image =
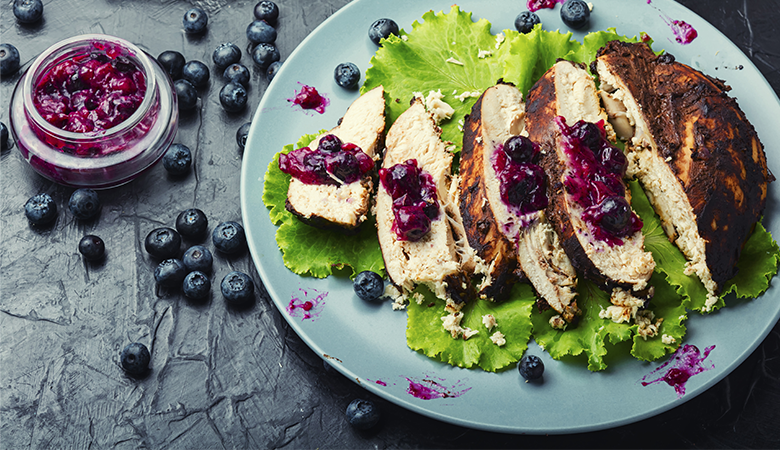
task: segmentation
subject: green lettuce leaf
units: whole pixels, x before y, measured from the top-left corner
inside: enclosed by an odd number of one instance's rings
[[[746,243],[737,264],[738,272],[736,276],[725,285],[721,299],[733,291],[738,298],[753,298],[762,294],[768,289],[770,281],[778,272],[778,262],[780,262],[780,249],[768,231],[764,228],[761,222],[758,222],[753,233]]]

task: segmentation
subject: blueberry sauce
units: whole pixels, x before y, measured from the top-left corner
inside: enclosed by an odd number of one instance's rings
[[[426,400],[430,400],[444,398],[456,398],[461,396],[472,388],[461,389],[460,382],[453,386],[447,387],[440,383],[444,379],[439,379],[439,381],[434,380],[429,377],[418,380],[414,380],[410,378],[405,378],[409,383],[407,393],[419,399]]]
[[[431,175],[418,167],[416,159],[410,159],[401,163],[388,168],[379,169],[379,177],[383,187],[391,197],[393,202],[392,207],[394,218],[392,229],[399,240],[418,241],[430,231],[431,221],[439,218],[439,204],[436,192],[436,187]]]
[[[546,176],[544,170],[536,164],[539,154],[539,146],[523,136],[512,136],[504,144],[499,146],[499,151],[495,152],[492,164],[500,184],[500,194],[502,201],[519,215],[523,215],[543,209],[548,205],[548,199],[546,195]]]
[[[286,309],[287,313],[293,317],[299,317],[303,320],[309,319],[313,321],[317,319],[321,313],[324,306],[326,297],[328,296],[328,292],[320,292],[315,289],[305,290],[307,289],[299,289],[302,294],[301,298],[293,295]]]
[[[642,386],[646,386],[660,382],[664,382],[674,387],[679,399],[685,394],[685,384],[691,377],[702,372],[712,369],[715,365],[704,366],[703,363],[708,357],[710,353],[715,347],[714,345],[705,348],[704,352],[700,354],[699,350],[696,346],[686,344],[677,350],[671,359],[660,366],[647,375],[643,377],[641,382]],[[649,378],[656,376],[667,368],[671,364],[672,367],[667,370],[663,375],[650,381],[645,381]]]
[[[343,143],[336,135],[330,134],[321,138],[316,149],[305,147],[293,151],[287,154],[281,154],[279,158],[279,170],[296,178],[305,184],[324,185],[335,185],[348,184],[359,180],[374,168],[374,161],[356,145],[349,143]]]
[[[318,92],[317,89],[312,86],[302,85],[300,91],[296,91],[295,96],[287,100],[295,105],[299,105],[303,110],[313,110],[321,114],[325,113],[325,107],[329,105],[330,101],[323,95]]]
[[[644,32],[641,32],[640,34],[640,38],[642,42],[646,43],[651,41],[652,39],[650,35]]]
[[[372,382],[381,386],[386,387],[387,385],[387,383],[381,380],[370,380],[370,379],[366,381],[368,381]]]
[[[526,4],[529,11],[535,12],[541,9],[553,9],[557,3],[563,4],[567,0],[527,0]]]
[[[83,133],[106,130],[120,124],[133,114],[143,101],[146,90],[146,81],[140,68],[125,57],[118,54],[118,50],[107,46],[96,51],[71,57],[56,64],[44,74],[33,92],[33,102],[35,107],[45,120],[56,127],[70,132]]]
[[[604,122],[592,123],[580,121],[570,127],[566,123],[564,117],[558,116],[555,121],[562,135],[562,148],[569,158],[567,175],[564,183],[567,193],[576,204],[583,208],[582,219],[589,224],[595,238],[612,246],[624,244],[622,239],[633,235],[642,228],[642,221],[631,209],[625,197],[625,186],[622,179],[627,167],[627,160],[622,151],[608,142],[605,135]]]
[[[670,27],[675,36],[675,41],[683,45],[690,44],[698,35],[697,31],[689,24],[684,21],[680,20],[671,20],[671,21],[664,19]]]

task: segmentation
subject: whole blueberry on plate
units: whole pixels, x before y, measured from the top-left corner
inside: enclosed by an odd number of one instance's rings
[[[9,148],[9,132],[7,127],[4,122],[0,122],[0,149],[5,150]]]
[[[151,357],[148,349],[144,344],[135,342],[128,345],[123,349],[120,355],[120,359],[122,367],[129,375],[136,376],[144,375],[148,370]]]
[[[168,50],[161,53],[157,58],[157,60],[171,78],[172,80],[176,80],[181,77],[183,68],[186,62],[185,58],[179,51]]]
[[[57,205],[49,194],[45,193],[40,193],[30,198],[25,204],[25,214],[30,223],[34,225],[42,225],[50,223],[55,220],[57,213]]]
[[[0,44],[0,76],[6,76],[14,73],[20,68],[20,56],[16,47],[8,43]]]
[[[220,90],[219,99],[222,106],[227,112],[237,112],[244,109],[248,100],[248,95],[245,88],[240,84],[232,82],[227,84]]]
[[[215,65],[219,68],[224,68],[231,64],[239,62],[241,57],[241,49],[233,43],[227,42],[217,46],[213,53],[212,58]]]
[[[269,82],[272,81],[278,71],[281,67],[282,63],[279,61],[273,61],[268,67],[266,71],[266,77]]]
[[[365,430],[372,428],[379,422],[380,414],[378,407],[371,400],[355,399],[346,407],[346,417],[349,423],[356,429]]]
[[[197,92],[194,86],[188,80],[179,79],[174,82],[174,86],[178,102],[178,107],[180,111],[188,111],[193,109],[197,104],[197,98],[198,100]]]
[[[337,84],[342,87],[348,89],[357,89],[360,79],[361,73],[358,67],[353,63],[347,62],[345,63],[341,63],[337,65],[334,71],[334,77]]]
[[[208,15],[203,9],[195,7],[188,10],[183,17],[183,25],[185,33],[194,34],[198,34],[203,32],[206,30],[208,22]]]
[[[212,233],[212,240],[215,248],[219,251],[226,254],[232,254],[240,251],[246,246],[246,236],[243,226],[237,222],[233,221],[227,221],[219,224],[215,227]]]
[[[180,235],[186,238],[199,238],[206,232],[208,225],[208,218],[202,210],[195,208],[191,208],[181,212],[177,217],[175,223],[176,229]]]
[[[84,258],[90,261],[96,261],[102,259],[105,254],[105,243],[101,238],[95,235],[87,235],[82,237],[78,245],[79,252],[84,256]]]
[[[238,129],[236,135],[236,140],[240,148],[244,150],[248,137],[249,131],[251,126],[251,122],[247,122],[242,125]]]
[[[380,43],[381,39],[385,39],[389,37],[389,35],[393,34],[397,36],[399,33],[399,28],[396,22],[388,18],[381,18],[372,23],[368,31],[369,38],[377,45],[381,45]]]
[[[226,301],[236,305],[245,304],[253,298],[254,292],[254,284],[251,278],[245,273],[238,271],[232,271],[225,276],[221,282],[220,289]]]
[[[529,11],[522,11],[515,19],[514,24],[517,31],[523,34],[526,34],[532,31],[535,25],[541,23],[539,16],[535,12]]]
[[[154,277],[157,284],[169,287],[179,286],[182,282],[187,274],[187,270],[182,261],[175,258],[172,258],[161,261],[154,270]]]
[[[211,271],[213,263],[213,257],[210,251],[205,246],[199,245],[188,248],[183,255],[182,261],[189,272],[196,271],[207,273]]]
[[[207,66],[202,61],[193,60],[188,62],[183,66],[182,71],[181,78],[190,82],[195,87],[202,87],[207,85],[210,77],[210,72]]]
[[[255,20],[248,25],[246,32],[247,39],[253,44],[266,43],[271,43],[275,42],[277,35],[275,28],[270,25],[266,20]]]
[[[247,88],[250,78],[250,74],[249,70],[245,65],[238,63],[234,63],[225,68],[223,75],[224,80],[229,83],[231,82],[239,84]]]
[[[252,58],[255,64],[261,68],[266,69],[274,62],[280,60],[280,54],[276,46],[269,43],[260,43],[252,50]]]
[[[561,8],[560,13],[562,21],[571,28],[576,29],[580,29],[584,27],[588,24],[590,16],[590,10],[586,2],[582,0],[567,0]]]
[[[68,208],[73,216],[80,220],[88,220],[97,216],[101,208],[101,203],[98,195],[95,190],[87,188],[78,188],[71,195],[68,204]]]
[[[254,8],[254,15],[257,20],[266,20],[269,24],[273,24],[277,21],[279,14],[279,10],[277,5],[272,1],[264,0],[257,3]]]
[[[384,280],[380,275],[372,271],[363,271],[358,273],[353,281],[353,289],[359,298],[367,301],[374,302],[381,300],[384,292]]]
[[[200,271],[193,271],[187,274],[182,283],[182,290],[184,295],[189,298],[195,300],[202,300],[208,297],[211,287],[211,283],[206,274]]]
[[[186,145],[176,143],[171,145],[162,158],[162,162],[165,169],[172,175],[182,175],[188,172],[192,163],[192,155],[190,150]]]
[[[518,368],[521,375],[527,382],[541,378],[544,371],[544,365],[541,359],[535,355],[526,355],[521,358]]]
[[[147,252],[153,256],[162,259],[175,258],[179,254],[181,243],[181,237],[177,231],[167,227],[162,227],[152,230],[147,236],[144,244]]]
[[[43,17],[43,4],[42,0],[14,0],[13,12],[18,22],[28,24],[37,22]]]

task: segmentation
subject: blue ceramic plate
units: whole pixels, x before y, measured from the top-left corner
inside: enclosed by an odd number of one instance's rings
[[[298,335],[314,350],[345,375],[377,395],[413,411],[454,424],[486,430],[515,433],[568,433],[598,430],[634,422],[666,411],[703,392],[727,375],[757,347],[780,317],[777,288],[771,288],[763,297],[750,301],[730,300],[727,307],[707,317],[692,313],[685,342],[701,349],[716,345],[706,361],[715,367],[689,379],[686,394],[679,399],[675,390],[664,382],[643,386],[640,380],[664,362],[644,363],[629,357],[609,358],[609,369],[592,374],[581,361],[556,362],[532,342],[529,351],[543,357],[546,367],[543,385],[525,384],[516,370],[495,373],[451,367],[408,349],[405,339],[406,313],[392,311],[388,302],[377,308],[357,299],[347,277],[320,279],[297,276],[283,266],[282,255],[273,238],[276,230],[261,199],[265,171],[274,154],[306,133],[332,128],[358,94],[336,86],[332,70],[339,62],[352,61],[365,71],[377,47],[367,37],[368,26],[377,18],[390,17],[406,30],[428,10],[449,12],[452,0],[418,1],[357,0],[337,12],[309,35],[287,60],[264,96],[255,115],[243,159],[241,183],[241,205],[251,253],[270,296]],[[593,0],[595,6],[589,31],[615,27],[618,33],[633,36],[645,31],[655,39],[655,48],[665,48],[680,61],[726,81],[764,143],[780,142],[780,129],[775,122],[780,115],[780,103],[772,89],[748,58],[718,30],[681,5],[665,0]],[[492,33],[513,28],[514,17],[524,8],[518,0],[484,1],[460,1],[461,10],[473,12],[473,19],[486,18],[492,23]],[[287,101],[301,84],[313,86],[327,95],[331,102],[324,114],[307,114]],[[700,35],[689,45],[677,44],[665,17],[688,22]],[[771,184],[765,226],[776,236],[780,236],[777,205],[779,183]],[[559,18],[559,6],[553,9],[538,12],[546,29],[567,28]],[[316,308],[311,318],[304,318],[299,309],[287,312],[290,301],[299,302],[312,299]],[[425,400],[409,393],[417,383],[441,393]],[[769,168],[780,174],[780,157],[769,150]],[[581,41],[584,33],[575,31],[574,38]]]

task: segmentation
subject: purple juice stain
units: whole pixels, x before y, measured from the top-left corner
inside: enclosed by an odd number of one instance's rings
[[[290,316],[295,317],[300,317],[304,320],[309,319],[313,321],[319,318],[319,316],[323,309],[328,292],[320,292],[314,288],[306,289],[299,289],[302,295],[298,297],[294,293],[286,309]]]
[[[448,387],[443,384],[446,380],[442,378],[432,379],[435,377],[428,377],[420,379],[412,379],[407,377],[406,379],[409,383],[407,393],[418,399],[427,400],[446,398],[456,398],[461,396],[471,389],[471,387],[463,389],[461,381],[458,381],[455,385]]]
[[[711,362],[708,367],[702,364],[708,357],[710,353],[715,347],[714,345],[705,348],[702,355],[696,346],[686,344],[677,350],[671,359],[660,366],[647,375],[642,378],[641,386],[646,386],[663,381],[669,385],[674,387],[679,399],[685,394],[685,383],[694,375],[711,369],[715,367]],[[650,381],[645,381],[649,378],[656,376],[670,365],[672,366],[661,376]]]
[[[373,380],[367,379],[367,381],[372,382],[381,386],[386,387],[387,385],[387,383],[382,380],[376,379],[378,380]]]
[[[315,87],[301,84],[303,83],[298,83],[301,87],[300,91],[296,91],[294,97],[287,99],[287,101],[295,105],[299,105],[303,110],[313,110],[321,114],[325,113],[325,107],[329,105],[330,103],[329,99],[324,95],[319,93]]]
[[[689,24],[684,21],[680,20],[673,20],[669,21],[665,20],[672,30],[675,36],[675,41],[683,45],[690,44],[698,35],[697,31]]]
[[[526,4],[529,11],[535,12],[541,9],[553,9],[557,3],[563,4],[567,0],[527,0]]]

